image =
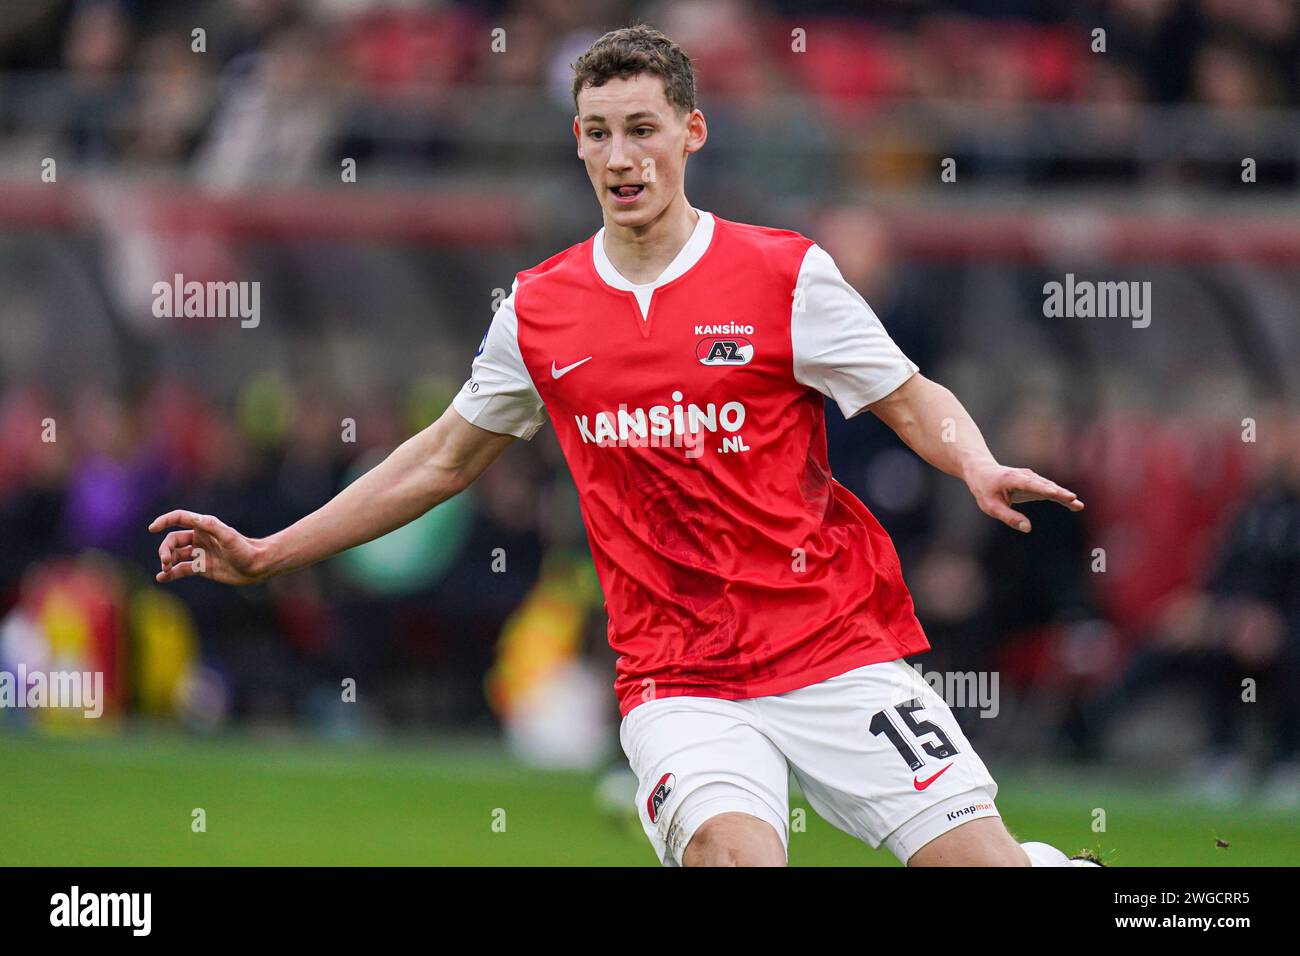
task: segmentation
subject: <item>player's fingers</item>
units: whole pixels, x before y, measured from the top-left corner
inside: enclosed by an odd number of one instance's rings
[[[981,503],[982,510],[991,517],[996,518],[1015,530],[1026,532],[1031,531],[1031,525],[1028,519],[1022,514],[1009,507],[1006,503],[996,498],[990,498]]]
[[[196,532],[188,531],[170,533],[164,547],[160,547],[160,561],[164,571],[177,561],[184,560],[186,555],[192,554],[192,547],[201,543],[196,537]]]
[[[159,548],[159,556],[164,568],[172,561],[178,548],[183,546],[192,545],[195,532],[187,530],[169,532],[163,540]]]
[[[179,525],[184,528],[195,528],[200,527],[200,521],[204,516],[191,511],[175,510],[158,517],[150,524],[148,530],[153,533],[168,527]]]
[[[193,563],[188,561],[174,564],[168,570],[158,572],[155,576],[155,580],[160,583],[166,583],[188,577],[197,575],[198,573],[194,568]]]
[[[183,527],[207,534],[218,544],[231,547],[239,534],[214,516],[186,511],[174,511],[156,519],[150,526],[151,530],[160,530],[171,525],[179,524]]]
[[[1074,498],[1078,496],[1071,490],[1065,488],[1058,483],[1031,471],[1032,478],[1044,484],[1047,488],[1051,489],[1054,493]]]
[[[1012,501],[1051,500],[1078,511],[1084,506],[1077,494],[1049,480],[1030,472],[1023,481],[1019,481],[1012,485]]]
[[[1050,500],[1075,510],[1081,509],[1083,504],[1076,494],[1067,490],[1047,485],[1035,483],[1027,483],[1023,485],[1012,486],[1010,490],[1011,500],[1015,503],[1038,500]]]
[[[196,531],[199,535],[195,542],[205,546],[214,546],[218,545],[230,547],[239,536],[235,530],[222,522],[213,515],[197,515]]]

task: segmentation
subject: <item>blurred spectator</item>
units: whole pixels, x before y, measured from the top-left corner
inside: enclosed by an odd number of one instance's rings
[[[117,130],[104,120],[125,109],[129,101],[118,80],[127,58],[130,38],[128,21],[118,0],[93,0],[76,6],[63,41],[64,63],[73,96],[67,127],[67,135],[73,155],[81,162],[88,164],[104,164],[116,158],[120,147]]]
[[[245,75],[230,77],[208,139],[197,158],[200,177],[215,186],[230,187],[256,181],[285,183],[300,182],[317,174],[337,134],[339,108],[335,69],[328,37],[305,26],[276,33]]]
[[[1078,741],[1092,753],[1106,727],[1125,708],[1169,684],[1178,682],[1192,690],[1206,717],[1206,742],[1203,757],[1188,776],[1197,792],[1230,799],[1245,792],[1257,763],[1263,774],[1263,792],[1271,800],[1300,806],[1300,587],[1300,426],[1300,414],[1280,407],[1261,423],[1260,449],[1265,461],[1249,492],[1226,527],[1211,570],[1199,587],[1179,592],[1166,602],[1152,627],[1152,639],[1138,648],[1119,681],[1103,690],[1085,707],[1074,730]],[[1266,737],[1253,741],[1247,736],[1258,728],[1256,718],[1267,726]]]

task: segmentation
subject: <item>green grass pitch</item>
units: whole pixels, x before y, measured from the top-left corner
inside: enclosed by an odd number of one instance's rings
[[[198,739],[172,735],[134,734],[94,740],[66,740],[0,733],[0,865],[658,865],[640,829],[612,818],[595,804],[596,774],[534,771],[512,764],[495,746],[448,743],[327,744],[230,737]],[[1300,821],[1292,814],[1241,807],[1221,808],[1177,799],[1172,792],[1067,771],[1003,772],[992,766],[1000,784],[999,809],[1018,839],[1047,841],[1069,852],[1100,848],[1110,865],[1294,865],[1300,862]],[[873,850],[828,825],[797,798],[791,806],[804,809],[806,829],[791,834],[791,865],[898,865],[888,852]],[[192,832],[192,810],[205,811],[207,832]],[[1091,831],[1095,808],[1106,811],[1106,832]]]

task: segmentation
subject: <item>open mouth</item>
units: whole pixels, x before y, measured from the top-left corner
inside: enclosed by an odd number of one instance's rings
[[[635,203],[643,193],[645,188],[644,184],[625,184],[625,185],[609,187],[610,194],[615,201],[624,204],[628,204]]]

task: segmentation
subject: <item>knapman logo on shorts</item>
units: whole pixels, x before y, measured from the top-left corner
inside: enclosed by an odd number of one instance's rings
[[[652,824],[657,822],[659,813],[675,786],[675,775],[671,773],[665,773],[660,779],[647,801],[647,807],[649,818]]]
[[[700,363],[707,366],[726,365],[746,365],[753,359],[754,345],[746,338],[736,336],[727,338],[715,337],[703,338],[697,343],[696,356]]]
[[[946,816],[949,821],[972,815],[978,812],[993,809],[994,805],[991,803],[976,803],[958,810],[949,812]]]

